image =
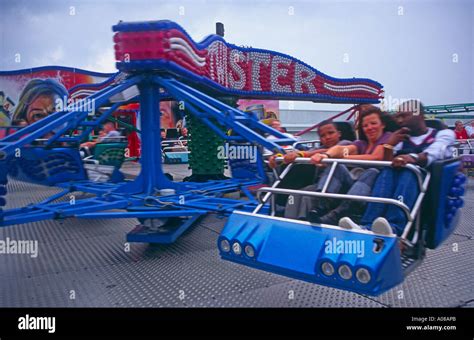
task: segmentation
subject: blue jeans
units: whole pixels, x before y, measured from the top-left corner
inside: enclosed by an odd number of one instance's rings
[[[337,225],[341,217],[350,216],[355,221],[359,221],[362,214],[364,213],[367,203],[366,201],[350,200],[346,199],[338,201],[339,205],[334,209],[331,210],[324,215],[319,217],[318,221],[321,223],[328,224]],[[365,170],[353,184],[347,192],[347,195],[360,196],[370,196],[373,187],[380,170],[373,168],[365,169]]]
[[[392,198],[398,200],[402,200],[411,210],[419,194],[419,189],[416,175],[411,171],[407,169],[402,169],[384,168],[378,176],[372,191],[372,196],[377,197]],[[361,220],[361,225],[366,226],[369,230],[375,218],[384,216],[390,224],[397,235],[401,235],[406,224],[407,220],[405,213],[397,206],[379,203],[368,203],[366,210]]]

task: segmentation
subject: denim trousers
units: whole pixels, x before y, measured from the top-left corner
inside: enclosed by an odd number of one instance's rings
[[[418,182],[415,174],[411,171],[407,169],[402,169],[386,168],[382,170],[377,178],[372,191],[372,197],[378,197],[391,198],[399,200],[406,204],[411,210],[419,194]],[[390,224],[397,235],[401,235],[407,222],[407,218],[404,212],[397,206],[379,203],[368,203],[366,210],[361,220],[361,224],[369,229],[373,221],[378,217],[385,217]]]
[[[358,222],[365,210],[367,202],[362,200],[350,200],[346,199],[339,201],[339,205],[324,216],[323,218],[327,218],[325,223],[333,224],[337,224],[340,218],[348,216]],[[364,170],[357,180],[353,184],[347,193],[347,195],[358,196],[370,196],[376,180],[380,172],[377,168],[369,168]]]

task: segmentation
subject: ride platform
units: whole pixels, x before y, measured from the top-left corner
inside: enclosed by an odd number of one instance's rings
[[[0,283],[0,307],[381,307],[474,307],[474,229],[472,223],[474,219],[474,181],[471,177],[466,188],[465,203],[459,225],[453,234],[436,250],[427,249],[427,255],[422,263],[399,285],[376,297],[341,290],[301,281],[221,260],[216,244],[219,234],[228,219],[213,214],[206,216],[188,230],[172,245],[151,245],[144,243],[127,243],[125,234],[137,225],[136,219],[75,219],[39,221],[0,229],[0,240],[38,240],[38,256],[4,254],[0,257],[3,279]],[[6,208],[15,208],[42,200],[62,190],[11,180],[8,184],[9,198]],[[176,178],[185,177],[187,165],[164,165],[164,171],[169,172]],[[134,176],[133,168],[128,168],[129,175]]]

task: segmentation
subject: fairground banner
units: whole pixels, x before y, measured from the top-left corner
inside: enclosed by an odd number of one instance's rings
[[[34,119],[34,115],[48,114],[54,107],[48,108],[50,105],[57,106],[59,100],[66,104],[71,100],[82,98],[112,83],[117,74],[97,73],[79,69],[56,66],[43,67],[11,71],[0,71],[0,126],[11,126],[13,121],[19,125],[31,123]],[[47,112],[38,112],[45,108]]]

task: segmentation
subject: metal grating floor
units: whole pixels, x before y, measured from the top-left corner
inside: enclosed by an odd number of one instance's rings
[[[461,223],[454,235],[435,251],[429,250],[425,261],[400,285],[378,297],[371,297],[299,281],[249,268],[221,260],[216,249],[216,239],[226,220],[212,215],[207,217],[186,233],[174,244],[166,246],[152,246],[145,244],[131,244],[130,251],[125,252],[125,234],[135,226],[135,220],[81,220],[49,221],[26,224],[0,229],[0,239],[38,240],[39,247],[37,259],[26,255],[0,255],[0,266],[2,273],[0,284],[0,307],[97,307],[101,306],[134,307],[377,307],[474,307],[474,224],[474,181],[470,181]],[[8,207],[17,207],[46,198],[59,190],[13,181],[9,181]]]

